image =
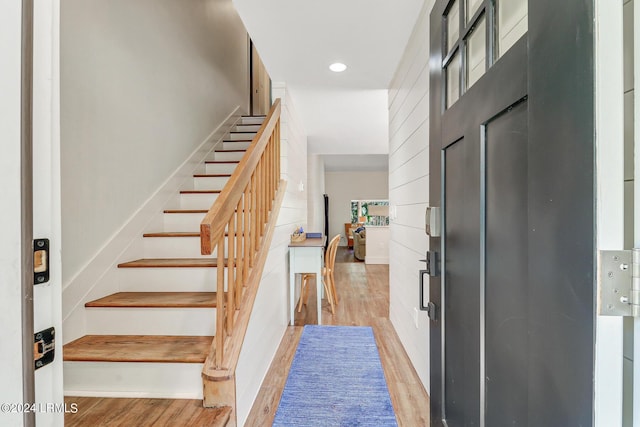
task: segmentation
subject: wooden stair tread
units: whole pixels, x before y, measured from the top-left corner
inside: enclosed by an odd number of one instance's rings
[[[208,353],[213,337],[209,336],[174,336],[152,335],[87,335],[65,345],[63,349],[63,361],[125,362],[179,363],[203,363]]]
[[[197,178],[204,178],[223,177],[231,177],[231,174],[194,174],[193,176]]]
[[[224,160],[209,160],[205,161],[205,164],[236,164],[240,162],[231,160],[230,161]]]
[[[143,237],[147,238],[162,237],[200,237],[200,233],[198,232],[152,232],[150,233],[145,233],[144,232]]]
[[[203,267],[217,267],[217,259],[211,258],[155,258],[153,259],[140,259],[128,262],[122,263],[117,266],[120,268],[180,268]]]
[[[205,209],[168,209],[163,211],[166,214],[192,214],[201,213],[205,214],[209,211]]]
[[[247,150],[243,149],[216,149],[215,152],[227,152],[225,153],[234,152],[244,152]]]
[[[221,190],[182,190],[181,189],[180,194],[217,194],[221,193]]]
[[[200,233],[196,231],[192,232],[156,232],[146,233],[142,236],[146,238],[175,237],[179,238],[182,237],[200,237]],[[236,232],[235,235],[244,234]],[[225,236],[228,236],[228,232],[225,232]]]
[[[216,308],[216,292],[119,292],[93,301],[85,303],[85,307],[121,307],[154,308]]]
[[[244,139],[240,140],[223,140],[223,143],[227,143],[244,142],[251,142],[254,140],[250,139]],[[240,132],[243,133],[248,133],[246,132]]]
[[[67,407],[74,403],[78,406],[79,410],[75,413],[68,411],[64,415],[64,427],[108,426],[192,426],[225,427],[228,423],[233,409],[229,406],[224,406],[213,408],[206,408],[200,399],[122,398],[64,396]]]

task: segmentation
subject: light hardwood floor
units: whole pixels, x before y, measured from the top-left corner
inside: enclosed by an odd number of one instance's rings
[[[137,399],[115,398],[75,397],[65,397],[65,402],[69,411],[65,414],[65,427],[140,427],[144,426],[167,427],[191,426],[196,427],[225,427],[232,408],[227,407],[221,409],[203,408],[201,400],[173,399]],[[77,409],[77,413],[72,413],[73,404]]]
[[[335,314],[331,314],[327,301],[323,300],[322,317],[324,324],[339,325],[372,326],[399,426],[429,426],[429,398],[409,360],[393,327],[388,318],[389,296],[388,265],[366,265],[353,259],[353,251],[341,246],[336,257],[335,274],[336,285],[339,301]],[[310,283],[309,305],[304,307],[300,313],[296,313],[295,326],[288,327],[273,362],[260,390],[245,426],[271,426],[296,348],[302,332],[302,325],[316,323],[315,295],[315,283]]]

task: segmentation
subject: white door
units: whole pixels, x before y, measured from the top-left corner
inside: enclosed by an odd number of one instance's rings
[[[23,57],[22,34],[22,7],[29,2],[9,0],[0,2],[0,53],[2,60],[0,71],[0,135],[2,154],[0,158],[0,263],[0,323],[3,327],[0,336],[0,373],[3,385],[0,389],[0,425],[5,426],[63,426],[65,409],[62,390],[61,285],[59,143],[59,1],[35,0],[33,34],[33,125],[33,154],[31,163],[22,155],[21,122],[22,93],[29,93],[22,85]],[[24,260],[33,257],[31,237],[49,239],[49,281],[33,287],[33,330],[29,330],[29,302],[22,304],[28,291],[23,285],[33,277],[30,263]],[[56,347],[54,362],[31,372],[35,332],[54,327]],[[29,162],[33,165],[32,180],[25,177],[29,170]]]

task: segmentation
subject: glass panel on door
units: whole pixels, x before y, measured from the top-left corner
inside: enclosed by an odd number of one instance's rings
[[[448,13],[446,18],[447,28],[447,45],[446,50],[450,52],[457,42],[460,34],[460,24],[459,7],[458,0],[455,0],[451,6]]]
[[[471,87],[486,71],[486,58],[487,54],[486,31],[486,20],[483,16],[474,27],[467,40],[467,88]]]
[[[446,67],[446,84],[447,88],[446,93],[446,107],[449,108],[459,99],[460,95],[460,68],[461,70],[460,58],[461,56],[459,52],[456,52],[449,63]]]
[[[528,0],[502,0],[497,2],[497,13],[498,17],[497,22],[498,26],[497,30],[498,34],[498,56],[500,57],[513,46],[518,39],[528,31]]]
[[[483,0],[466,0],[466,19],[467,25],[471,20],[471,19],[483,3]]]

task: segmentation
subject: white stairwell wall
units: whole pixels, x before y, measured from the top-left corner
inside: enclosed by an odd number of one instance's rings
[[[389,179],[390,227],[390,318],[425,388],[429,392],[429,321],[425,312],[417,312],[417,326],[414,317],[419,304],[418,285],[418,272],[425,264],[418,261],[424,258],[428,245],[428,240],[424,230],[424,214],[429,196],[429,122],[429,14],[434,0],[426,0],[389,89]]]
[[[237,406],[238,425],[244,425],[245,421],[286,329],[288,318],[288,246],[291,233],[296,225],[306,226],[307,214],[307,136],[295,109],[295,104],[284,83],[272,83],[272,99],[281,98],[282,103],[281,122],[281,178],[287,181],[286,194],[281,208],[273,238],[243,346],[236,374]],[[304,190],[300,192],[299,185],[302,181]]]

